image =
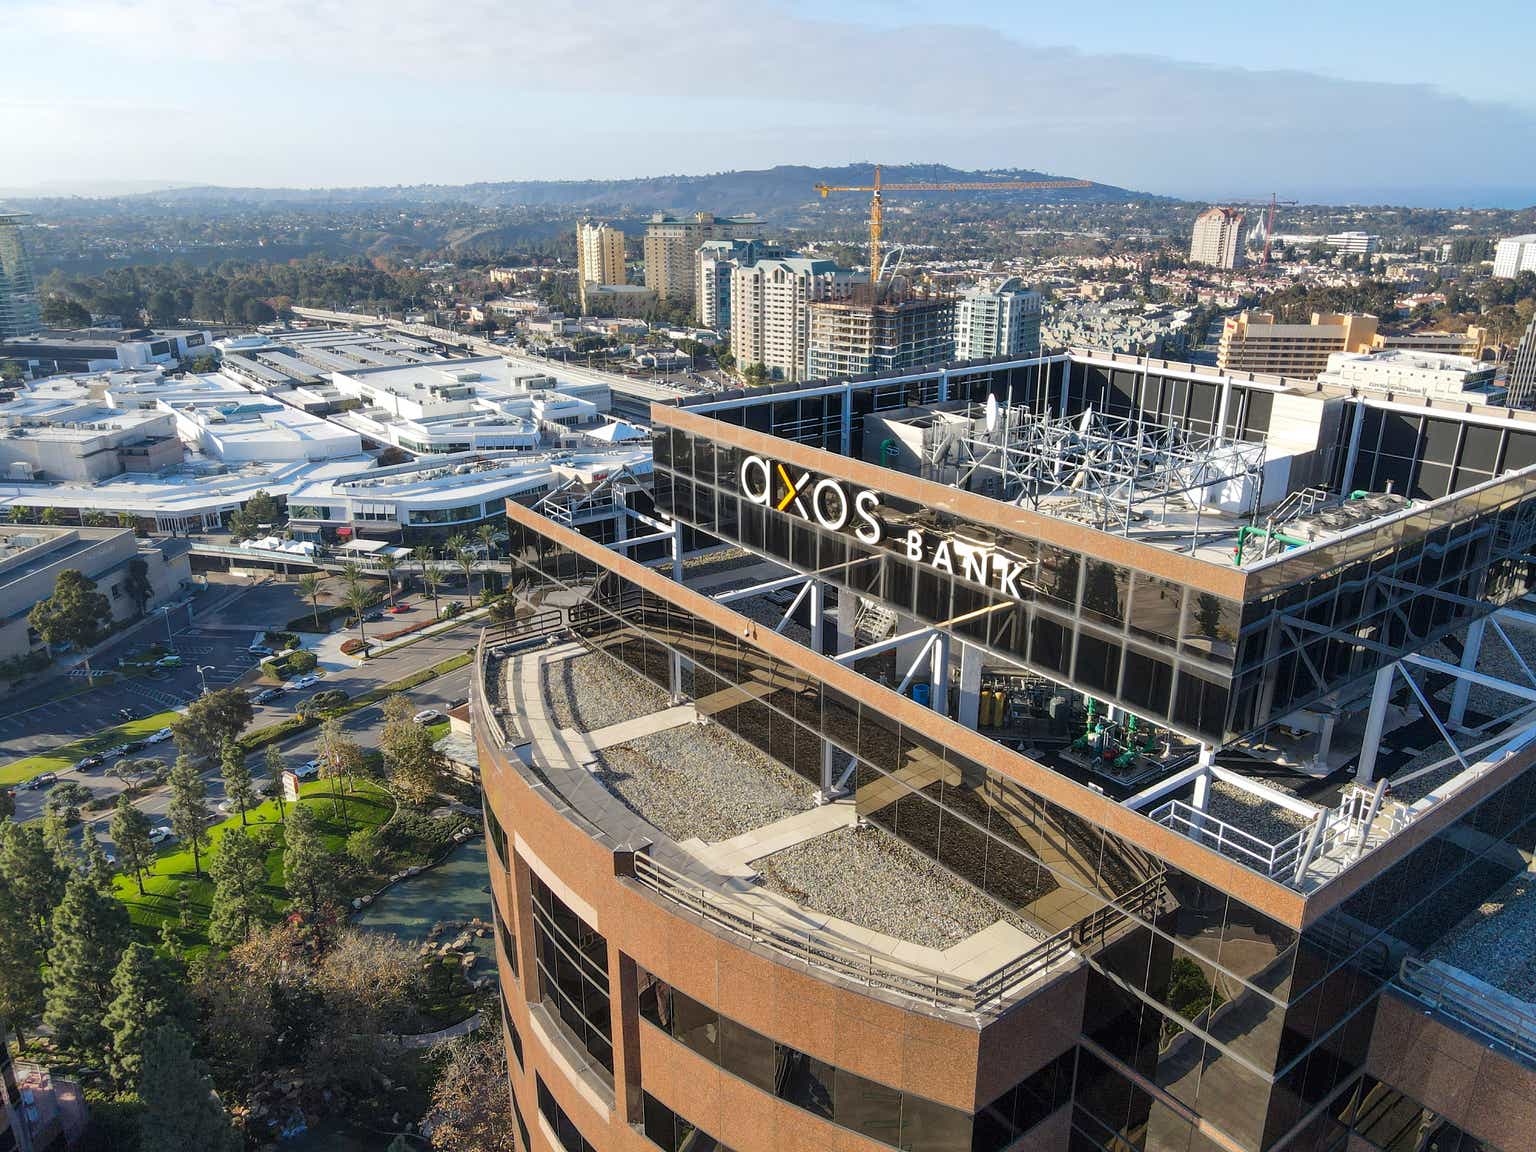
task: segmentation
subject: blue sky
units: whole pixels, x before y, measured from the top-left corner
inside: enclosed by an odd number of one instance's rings
[[[1304,200],[1463,204],[1536,202],[1536,86],[1520,60],[1536,41],[1536,3],[1486,0],[1460,5],[1299,0],[1255,9],[1167,0],[1151,3],[894,0],[459,0],[451,6],[381,0],[0,0],[13,51],[0,101],[0,133],[12,162],[0,175],[0,191],[43,188],[91,192],[155,182],[320,186],[549,178],[617,177],[862,160],[947,162],[961,167],[1029,167],[1161,193],[1216,198],[1277,192]]]

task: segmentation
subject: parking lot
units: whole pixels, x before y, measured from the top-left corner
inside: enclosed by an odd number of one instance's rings
[[[91,733],[118,721],[118,710],[127,707],[144,714],[179,707],[197,698],[205,681],[210,690],[238,682],[258,660],[248,650],[256,632],[256,628],[218,629],[201,626],[185,627],[172,625],[169,636],[164,629],[147,628],[99,656],[93,665],[100,670],[115,665],[117,660],[145,649],[154,642],[181,657],[183,665],[121,678],[94,691],[50,702],[41,702],[42,690],[30,702],[26,690],[7,697],[0,721],[0,761],[21,757]]]

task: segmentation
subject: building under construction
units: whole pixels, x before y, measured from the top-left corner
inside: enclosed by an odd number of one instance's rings
[[[914,369],[943,363],[953,358],[955,301],[949,296],[915,295],[901,287],[856,285],[852,299],[843,301],[817,301],[810,304],[809,378],[826,379]]]

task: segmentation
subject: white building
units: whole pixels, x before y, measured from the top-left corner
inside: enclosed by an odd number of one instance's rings
[[[1496,247],[1492,276],[1504,278],[1513,278],[1523,271],[1536,271],[1536,234],[1527,234],[1499,240]]]
[[[126,471],[151,472],[179,464],[184,453],[176,437],[175,418],[168,412],[136,410],[124,411],[99,406],[77,407],[44,419],[8,421],[0,430],[0,473],[11,480],[40,480],[54,482],[94,482]]]
[[[391,445],[415,454],[443,454],[475,451],[534,450],[549,436],[559,436],[563,430],[602,423],[612,400],[606,384],[557,380],[554,376],[518,369],[502,357],[479,357],[442,363],[335,373],[330,380],[341,395],[359,405],[333,419],[377,442]]]
[[[962,360],[1009,356],[1034,356],[1040,354],[1041,298],[1038,293],[1027,289],[1019,278],[1013,277],[994,284],[979,284],[958,297],[956,310],[955,357]]]
[[[651,458],[649,443],[633,448],[595,448],[588,452],[499,453],[486,455],[466,453],[371,470],[359,475],[318,478],[291,491],[287,508],[294,531],[316,535],[346,529],[350,534],[411,539],[450,534],[485,520],[503,518],[508,498],[530,504],[582,471],[628,469],[641,476],[650,474]]]
[[[1241,230],[1244,214],[1238,209],[1226,207],[1212,207],[1199,214],[1194,222],[1189,262],[1229,269],[1236,268],[1241,261]]]
[[[739,369],[761,363],[773,376],[787,380],[806,380],[809,369],[810,327],[810,304],[814,301],[848,299],[852,293],[855,274],[830,260],[795,257],[761,260],[750,266],[739,266],[732,270],[730,344]]]
[[[1380,237],[1360,231],[1345,231],[1327,235],[1324,242],[1332,249],[1347,253],[1366,255],[1374,253],[1379,244]]]
[[[1349,388],[1359,388],[1462,402],[1493,404],[1502,402],[1505,388],[1495,383],[1496,365],[1465,356],[1403,349],[1391,349],[1366,353],[1335,352],[1328,357],[1327,368],[1317,378],[1320,384]]]
[[[161,401],[162,406],[175,416],[177,433],[185,443],[208,456],[230,465],[255,461],[276,462],[318,461],[357,455],[362,452],[362,437],[358,432],[271,399],[248,395],[244,400],[216,399]]]
[[[761,259],[790,255],[774,244],[751,238],[712,240],[701,244],[695,254],[695,291],[697,318],[702,326],[724,332],[729,331],[731,320],[731,276],[737,267],[749,267]]]

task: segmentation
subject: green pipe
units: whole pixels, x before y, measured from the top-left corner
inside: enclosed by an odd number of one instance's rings
[[[1367,490],[1354,490],[1349,495],[1349,500],[1356,500],[1364,498],[1371,494]]]
[[[1240,567],[1242,563],[1243,552],[1248,538],[1253,535],[1259,535],[1269,539],[1277,540],[1290,547],[1299,547],[1311,542],[1285,535],[1273,529],[1245,525],[1238,528],[1238,543],[1235,556],[1235,565]]]

